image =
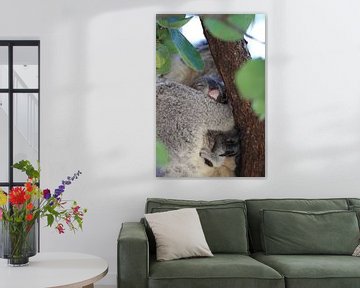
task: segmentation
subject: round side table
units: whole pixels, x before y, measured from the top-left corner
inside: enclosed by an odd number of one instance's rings
[[[108,271],[108,265],[106,261],[99,257],[91,255],[76,253],[58,252],[56,253],[39,253],[35,256],[30,258],[29,265],[21,267],[9,267],[5,259],[0,259],[0,286],[8,288],[84,288],[94,288],[93,284],[105,276]]]

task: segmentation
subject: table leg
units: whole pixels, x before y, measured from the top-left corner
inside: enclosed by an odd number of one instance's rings
[[[90,284],[86,286],[83,286],[83,288],[94,288],[94,284]]]

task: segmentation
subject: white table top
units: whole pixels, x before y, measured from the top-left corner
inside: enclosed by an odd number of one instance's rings
[[[59,287],[70,288],[86,286],[99,280],[107,274],[108,268],[107,262],[103,259],[96,256],[84,254],[63,252],[65,253],[56,252],[58,253],[39,253],[30,259],[28,266],[18,267],[11,267],[7,266],[7,260],[0,258],[0,288],[38,288]]]

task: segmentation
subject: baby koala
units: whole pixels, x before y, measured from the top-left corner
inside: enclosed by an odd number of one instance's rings
[[[228,102],[225,91],[225,87],[223,81],[217,76],[209,76],[205,75],[207,76],[202,76],[198,78],[192,83],[191,87],[197,90],[202,92],[206,95],[213,99],[218,103],[227,104]]]
[[[235,128],[226,132],[212,131],[208,131],[204,138],[204,143],[203,147],[200,152],[200,157],[204,159],[206,165],[213,167],[219,167],[223,165],[226,157],[232,157],[236,156],[239,152],[240,148],[240,135],[239,130]]]

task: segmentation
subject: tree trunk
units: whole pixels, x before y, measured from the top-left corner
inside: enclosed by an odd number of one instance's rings
[[[234,82],[235,73],[241,65],[245,63],[250,57],[245,40],[234,42],[228,42],[222,41],[214,37],[207,31],[203,24],[204,33],[209,45],[210,50],[218,70],[222,77],[226,88],[226,92],[232,106],[235,122],[240,131],[241,138],[240,141],[240,152],[236,160],[237,166],[235,171],[237,176],[244,177],[265,177],[265,120],[260,121],[252,110],[250,103],[239,95]]]

